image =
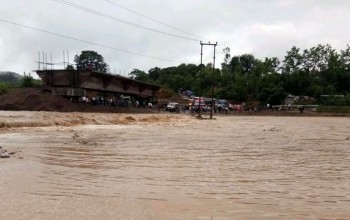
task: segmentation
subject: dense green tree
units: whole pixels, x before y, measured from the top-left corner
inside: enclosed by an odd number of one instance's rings
[[[129,74],[131,78],[137,80],[147,82],[149,78],[148,73],[147,75],[144,71],[137,69],[133,69]]]
[[[153,81],[157,81],[159,78],[161,74],[161,68],[156,67],[154,68],[153,68],[148,71],[149,77],[149,79]]]
[[[257,64],[257,60],[255,58],[252,54],[244,54],[240,56],[239,60],[242,67],[243,73],[248,74],[252,74]]]
[[[329,45],[322,45],[320,44],[315,47],[313,47],[308,50],[304,50],[302,57],[302,64],[301,64],[304,70],[313,73],[324,71],[328,69],[328,66],[330,59],[337,52]]]
[[[72,65],[67,65],[66,70],[72,71],[75,70],[74,66]]]
[[[229,71],[231,74],[238,73],[242,73],[243,69],[243,68],[240,61],[240,57],[239,56],[235,56],[233,57],[232,57],[230,62],[229,63]]]
[[[294,46],[293,46],[290,51],[287,51],[287,55],[286,55],[284,60],[283,61],[282,73],[287,74],[291,74],[298,73],[302,67],[301,66],[303,56],[300,54],[300,49]]]
[[[76,62],[76,67],[78,71],[82,71],[91,70],[102,72],[107,72],[108,66],[104,61],[104,60],[103,56],[94,51],[82,51],[80,55],[76,55],[74,59],[75,64]]]
[[[345,66],[343,67],[347,70],[350,70],[350,45],[347,45],[347,48],[345,50],[341,50],[341,58],[342,64]]]
[[[230,70],[229,65],[231,57],[230,53],[230,49],[231,48],[227,47],[223,49],[224,58],[224,62],[221,65],[222,70],[225,74],[226,73]]]

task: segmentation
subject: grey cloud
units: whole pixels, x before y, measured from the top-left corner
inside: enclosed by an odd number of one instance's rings
[[[319,43],[329,43],[339,49],[344,49],[349,42],[348,37],[350,32],[349,17],[350,2],[341,0],[250,0],[246,1],[230,0],[213,1],[209,0],[190,1],[186,0],[152,0],[148,1],[134,0],[125,1],[113,0],[116,2],[143,14],[184,30],[202,36],[205,40],[218,41],[218,63],[222,62],[221,50],[227,46],[231,48],[232,56],[244,53],[253,53],[260,58],[275,56],[282,58],[287,50],[294,45],[304,48],[312,47]],[[7,20],[39,28],[92,42],[139,53],[173,60],[176,62],[170,62],[132,55],[38,32],[0,22],[0,70],[12,70],[20,73],[29,71],[37,67],[36,63],[38,50],[53,54],[54,61],[63,62],[62,50],[69,50],[71,62],[74,55],[83,50],[93,49],[104,56],[112,71],[128,72],[135,68],[141,69],[146,71],[154,66],[164,67],[193,62],[199,64],[200,47],[199,42],[189,41],[155,33],[123,24],[77,10],[50,0],[15,0],[11,1],[1,0],[0,19]],[[112,5],[102,0],[69,0],[69,1],[145,26],[158,29],[180,35],[184,34],[144,19]],[[208,48],[205,52],[204,62],[212,62],[212,51]]]

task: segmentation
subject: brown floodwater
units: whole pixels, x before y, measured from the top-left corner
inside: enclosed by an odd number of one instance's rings
[[[69,114],[45,113],[28,113],[22,114],[9,112],[8,117],[16,118],[16,127],[0,130],[0,146],[16,151],[16,155],[9,159],[0,159],[0,219],[75,219],[79,220],[92,219],[256,219],[350,219],[350,118],[344,117],[258,117],[250,116],[234,117],[215,116],[217,120],[197,120],[189,116],[171,115],[123,116],[117,120],[110,115],[83,114],[83,119],[75,125],[42,125],[44,120],[66,120]],[[17,125],[21,118],[31,119],[32,127],[22,127]],[[130,123],[117,123],[122,121],[128,119]],[[7,120],[3,112],[0,119]],[[33,125],[33,120],[38,122],[38,126]]]

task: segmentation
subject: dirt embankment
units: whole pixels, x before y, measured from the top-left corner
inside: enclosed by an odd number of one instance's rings
[[[101,105],[97,106],[94,106],[90,104],[82,103],[71,103],[68,99],[61,96],[56,95],[50,92],[41,89],[27,88],[22,89],[17,89],[5,94],[0,97],[0,110],[8,110],[21,111],[25,110],[30,111],[45,111],[68,112],[104,112],[127,113],[150,113],[154,112],[150,109],[145,108],[139,109],[131,107],[125,108],[121,108],[105,106]]]
[[[41,111],[73,111],[75,106],[63,97],[55,95],[49,92],[45,92],[40,89],[26,88],[22,89],[17,89],[1,96],[0,97],[0,110],[20,110]]]
[[[180,104],[187,105],[189,101],[185,99],[182,98],[178,93],[169,91],[162,89],[161,88],[157,94],[158,99],[159,103],[168,102],[168,101],[172,102],[176,102]]]

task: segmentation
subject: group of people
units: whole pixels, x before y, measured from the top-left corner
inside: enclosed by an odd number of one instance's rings
[[[111,106],[119,107],[123,107],[125,108],[129,106],[128,100],[127,100],[114,96],[105,97],[101,96],[94,96],[89,99],[89,97],[84,96],[80,98],[79,102],[82,103],[88,103],[94,105],[100,105],[113,107]]]
[[[125,99],[121,97],[115,96],[110,96],[106,97],[102,96],[95,96],[91,97],[91,99],[88,97],[84,96],[76,100],[71,99],[72,102],[87,103],[94,105],[100,105],[114,107],[122,107],[126,108],[134,104],[134,107],[139,108],[153,108],[153,104],[150,102],[141,101],[137,100],[133,103],[129,99]]]
[[[141,106],[140,103],[137,99],[135,102],[135,107],[138,108],[142,107],[145,108],[146,106],[145,102],[142,102]],[[153,104],[150,102],[147,104],[148,108],[153,108]]]

